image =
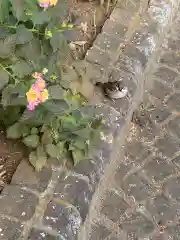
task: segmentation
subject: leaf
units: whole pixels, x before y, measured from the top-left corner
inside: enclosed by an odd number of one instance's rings
[[[37,171],[40,171],[45,165],[47,161],[47,157],[46,152],[45,152],[43,147],[41,146],[39,146],[36,151],[37,156],[37,160],[35,168]]]
[[[46,145],[46,151],[50,157],[57,158],[58,160],[61,156],[62,158],[62,156],[64,149],[64,142],[59,142],[57,145],[51,144]]]
[[[41,48],[40,43],[37,39],[33,39],[33,40],[19,47],[16,52],[17,56],[21,57],[29,61],[31,61],[35,63],[38,63],[38,65],[40,60],[41,54]]]
[[[62,100],[50,100],[44,103],[44,107],[50,112],[56,116],[56,115],[58,116],[64,114],[69,108],[68,103],[67,105],[66,101]]]
[[[49,12],[47,11],[43,11],[39,12],[34,12],[32,15],[31,19],[34,25],[41,25],[45,23],[49,22],[50,18],[51,18]]]
[[[59,99],[63,99],[64,97],[64,90],[62,89],[60,85],[52,85],[54,86],[50,86],[48,89],[49,95],[50,95],[50,99],[57,99],[58,100]]]
[[[0,70],[0,90],[2,90],[5,86],[6,85],[8,84],[9,80],[9,76],[7,72],[5,70],[1,69]]]
[[[33,135],[34,134],[38,134],[39,130],[38,132],[38,128],[34,127],[31,129],[31,134]]]
[[[25,106],[26,104],[25,88],[24,83],[21,82],[15,86],[11,84],[7,85],[8,86],[4,88],[2,92],[2,98],[1,102],[4,107],[11,106],[20,105]]]
[[[18,61],[11,67],[14,74],[16,76],[20,78],[24,78],[22,77],[29,75],[33,70],[33,69],[27,62],[23,60],[20,60]]]
[[[59,49],[64,52],[65,52],[65,51],[68,47],[67,41],[66,40],[64,36],[60,33],[55,33],[54,35],[53,33],[53,37],[50,39],[50,43],[53,49],[53,52],[55,52]]]
[[[23,20],[25,15],[24,14],[24,0],[10,0],[12,5],[12,9],[14,17],[17,18],[18,21]]]
[[[44,144],[44,145],[52,143],[53,141],[52,135],[50,130],[48,129],[46,129],[43,134],[41,140],[42,144]]]
[[[73,150],[72,153],[73,161],[75,166],[77,164],[85,158],[85,154],[84,151],[77,148]]]
[[[7,20],[9,16],[9,1],[5,0],[1,0],[0,3],[0,23],[6,22],[4,21]]]
[[[10,126],[7,130],[7,138],[9,138],[16,139],[21,137],[21,124],[17,122],[17,123],[14,124]]]
[[[0,58],[6,59],[7,58],[11,57],[14,53],[16,44],[17,36],[18,35],[12,34],[14,35],[7,36],[4,40],[0,40]]]
[[[16,28],[17,40],[17,44],[24,44],[31,41],[33,39],[33,35],[31,31],[30,31],[23,25],[18,25],[17,30]]]
[[[89,139],[90,138],[91,128],[90,127],[86,127],[86,128],[76,131],[73,133],[75,134],[81,138],[84,139]]]
[[[30,135],[26,137],[23,139],[23,143],[27,146],[32,148],[36,148],[39,144],[39,136],[34,134],[35,135]]]
[[[45,165],[47,161],[47,157],[45,152],[44,151],[43,147],[39,146],[36,151],[31,152],[29,156],[29,161],[35,169],[37,171],[43,170],[42,169]]]
[[[37,12],[38,10],[38,1],[36,0],[24,0],[25,8],[26,10],[27,8],[29,12]]]

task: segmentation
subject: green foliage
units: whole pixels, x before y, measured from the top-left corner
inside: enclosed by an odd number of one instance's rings
[[[15,139],[21,138],[24,144],[32,150],[29,156],[29,160],[38,172],[46,163],[49,156],[60,160],[70,154],[75,165],[89,154],[89,148],[94,140],[95,136],[100,131],[102,124],[101,119],[97,119],[95,108],[88,106],[85,98],[76,91],[71,92],[70,88],[72,81],[76,80],[80,77],[73,67],[65,68],[67,55],[70,51],[69,46],[69,40],[65,38],[64,32],[71,31],[77,28],[71,24],[66,24],[68,13],[67,3],[59,0],[56,6],[52,6],[44,11],[39,5],[38,0],[1,0],[0,3],[0,99],[1,103],[0,112],[0,119],[7,128],[7,137]],[[49,95],[49,99],[32,111],[27,110],[27,103],[26,94],[35,81],[31,76],[34,72],[42,72],[44,68],[48,69],[44,75],[44,77]],[[95,123],[99,123],[98,128]]]

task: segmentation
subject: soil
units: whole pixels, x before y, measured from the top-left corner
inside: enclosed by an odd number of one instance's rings
[[[80,23],[87,24],[87,29],[86,33],[81,31],[76,34],[76,41],[85,41],[86,43],[82,46],[77,46],[78,54],[78,58],[83,58],[87,50],[93,43],[97,35],[100,31],[107,17],[104,10],[100,5],[100,3],[96,1],[90,2],[82,2],[74,0],[68,0],[70,11],[77,15],[78,15]],[[0,192],[6,184],[9,184],[15,171],[21,160],[27,158],[27,154],[24,153],[28,151],[19,141],[15,141],[11,140],[5,138],[5,130],[4,132],[0,126]]]
[[[0,131],[0,192],[4,187],[5,185],[10,183],[12,176],[14,173],[17,167],[25,154],[24,148],[20,142],[6,139],[5,136],[4,131]]]

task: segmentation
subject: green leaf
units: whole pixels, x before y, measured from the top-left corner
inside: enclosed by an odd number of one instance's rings
[[[48,129],[46,129],[43,134],[41,140],[42,144],[44,144],[44,145],[52,143],[53,141],[52,135],[50,130]]]
[[[74,134],[75,134],[81,138],[84,139],[89,139],[90,137],[91,132],[91,128],[89,127],[85,127],[87,128],[84,128],[80,130],[74,132]]]
[[[55,158],[59,159],[62,155],[63,153],[64,148],[64,144],[63,142],[59,142],[57,145],[51,144],[46,145],[46,151],[49,156]]]
[[[68,47],[67,41],[66,40],[64,36],[60,33],[55,33],[54,35],[53,33],[53,37],[50,39],[50,43],[53,49],[53,52],[56,52],[59,48],[62,52],[62,49],[64,53],[65,51]]]
[[[24,44],[31,41],[33,38],[33,36],[32,32],[27,29],[24,25],[19,25],[16,30],[17,38],[17,44]]]
[[[62,100],[50,100],[44,103],[44,107],[50,112],[54,114],[56,116],[63,115],[69,108],[68,103],[67,105],[66,101]]]
[[[31,152],[29,156],[29,161],[35,169],[37,171],[43,170],[42,169],[45,165],[47,161],[47,157],[45,152],[44,151],[43,147],[39,146],[36,151]]]
[[[23,143],[27,146],[32,148],[36,148],[39,144],[39,136],[34,134],[35,135],[30,135],[26,137],[23,139]]]
[[[60,99],[63,99],[64,97],[64,90],[60,87],[62,86],[56,85],[52,85],[54,86],[50,86],[48,89],[49,95],[50,95],[50,99],[58,99],[56,100]]]
[[[24,0],[10,0],[12,5],[12,9],[14,17],[18,19],[18,21],[23,20],[24,18]]]
[[[20,78],[24,78],[22,77],[29,75],[33,70],[33,69],[27,62],[23,60],[20,60],[17,62],[11,67],[14,74],[16,76]]]
[[[43,11],[39,12],[34,12],[32,15],[31,19],[34,25],[41,25],[45,23],[49,22],[50,18],[51,18],[49,12],[47,11]]]
[[[21,124],[17,122],[17,123],[14,124],[7,129],[7,138],[9,138],[16,139],[21,137]]]
[[[6,85],[8,84],[9,80],[9,76],[7,72],[5,70],[1,69],[0,70],[0,90],[2,90],[5,86]]]
[[[18,57],[21,57],[29,61],[31,61],[35,63],[36,63],[40,64],[39,63],[41,56],[41,47],[40,43],[37,39],[33,39],[33,40],[21,46],[17,49],[16,53]]]
[[[14,53],[16,44],[17,36],[18,35],[12,34],[14,35],[7,36],[4,40],[0,40],[0,58],[6,59],[7,58],[11,57]]]
[[[43,147],[41,146],[39,146],[36,151],[37,156],[37,160],[35,169],[38,171],[40,171],[45,165],[47,161],[47,157],[46,152],[45,152]]]
[[[24,83],[20,83],[15,86],[11,84],[7,85],[8,86],[4,88],[2,94],[2,98],[1,102],[4,107],[11,106],[20,105],[25,106],[26,104],[26,100]]]
[[[38,5],[38,1],[36,0],[24,0],[25,8],[26,10],[27,8],[29,12],[37,12],[39,8]]]
[[[0,23],[6,22],[4,21],[7,20],[9,16],[9,1],[5,0],[1,0],[0,3]]]
[[[77,148],[73,150],[72,153],[73,161],[75,166],[77,164],[85,158],[85,155],[84,150],[81,150]]]
[[[34,134],[38,134],[39,130],[38,132],[38,128],[34,127],[31,129],[31,134],[33,135]]]

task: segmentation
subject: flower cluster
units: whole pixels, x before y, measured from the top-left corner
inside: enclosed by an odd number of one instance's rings
[[[51,6],[55,6],[56,5],[58,0],[39,0],[39,3],[40,7],[44,8],[45,9],[46,9]]]
[[[43,74],[41,73],[35,73],[31,76],[36,79],[36,82],[32,85],[30,89],[26,94],[28,103],[27,108],[31,111],[35,109],[39,104],[45,102],[48,98],[48,90],[46,89],[46,85],[44,80],[43,78]]]

